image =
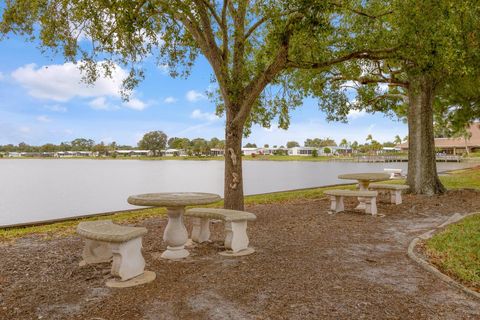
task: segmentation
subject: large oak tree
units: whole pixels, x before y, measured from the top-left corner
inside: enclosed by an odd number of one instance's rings
[[[396,44],[398,48],[379,59],[348,61],[329,70],[329,76],[321,75],[321,79],[330,83],[316,88],[324,98],[321,107],[329,113],[331,119],[345,120],[350,110],[366,110],[372,112],[380,111],[404,118],[408,123],[409,164],[407,181],[413,193],[430,194],[442,193],[445,189],[437,176],[435,152],[433,118],[435,106],[440,107],[442,103],[456,103],[459,107],[451,111],[451,115],[461,125],[475,117],[478,100],[477,80],[480,73],[479,64],[479,33],[480,21],[479,16],[480,6],[476,1],[430,0],[393,0],[387,2],[392,13],[376,20],[375,24],[356,19],[351,21],[351,28],[358,34],[370,32],[362,37],[362,41],[383,42],[385,46]],[[347,93],[349,86],[358,92],[355,102],[350,101]],[[386,1],[370,1],[369,5],[387,5]]]
[[[157,58],[159,64],[168,65],[172,76],[187,75],[197,55],[203,55],[211,66],[217,87],[217,113],[226,115],[226,131],[225,184],[224,195],[226,208],[243,209],[243,185],[241,147],[242,136],[248,132],[252,122],[268,127],[275,118],[281,128],[289,127],[289,109],[300,105],[305,93],[294,86],[291,80],[293,70],[324,69],[343,61],[377,55],[392,49],[377,46],[373,43],[368,46],[347,44],[352,34],[341,21],[351,14],[363,19],[375,19],[375,13],[362,11],[363,0],[326,1],[322,0],[260,0],[256,1],[240,0],[65,0],[7,0],[0,31],[4,34],[23,34],[39,40],[41,47],[61,52],[69,61],[80,61],[87,81],[93,82],[101,72],[109,74],[116,63],[130,66],[130,76],[124,81],[126,95],[144,76],[141,63],[152,56]]]

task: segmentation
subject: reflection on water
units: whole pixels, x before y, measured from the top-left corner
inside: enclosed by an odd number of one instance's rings
[[[223,161],[192,161],[174,160],[162,161],[58,159],[1,159],[0,164],[0,225],[4,225],[52,219],[134,208],[126,202],[128,195],[157,192],[210,192],[223,195],[223,178],[224,170]],[[407,163],[387,163],[315,162],[285,161],[243,161],[245,194],[254,194],[313,187],[349,182],[337,179],[339,173],[372,172],[381,172],[385,168],[400,168],[406,171]],[[461,163],[438,163],[439,171],[461,168],[470,165]]]

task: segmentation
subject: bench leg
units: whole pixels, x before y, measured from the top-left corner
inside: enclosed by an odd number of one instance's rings
[[[85,244],[82,255],[83,260],[80,264],[92,264],[96,263],[109,262],[112,257],[112,251],[109,243],[89,239],[85,239]]]
[[[390,192],[390,196],[391,200],[390,202],[397,205],[402,204],[402,191],[400,190],[391,190]]]
[[[198,243],[202,243],[208,241],[210,237],[210,230],[209,226],[210,222],[208,218],[200,218],[194,217],[192,220],[193,225],[191,239],[192,237],[192,240]]]
[[[365,213],[375,215],[377,214],[376,197],[372,197],[368,198],[365,198]]]
[[[343,197],[341,196],[331,196],[331,210],[337,213],[340,212],[344,211],[344,204]]]
[[[145,261],[141,253],[142,245],[142,237],[137,237],[137,238],[121,243],[113,243],[111,244],[113,256],[113,260],[111,272],[114,276],[119,276],[123,282],[140,275],[144,273]]]
[[[228,222],[225,223],[225,230],[226,234],[225,239],[225,247],[231,250],[235,253],[248,248],[249,240],[246,232],[247,228],[247,222],[245,219],[244,221]]]

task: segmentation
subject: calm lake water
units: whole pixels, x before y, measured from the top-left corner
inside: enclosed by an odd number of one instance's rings
[[[0,226],[61,218],[135,208],[126,202],[128,195],[155,192],[180,192],[185,191],[210,192],[223,195],[223,161],[186,161],[182,160],[154,161],[121,160],[47,159],[1,159],[0,164]],[[382,172],[384,168],[400,168],[406,171],[407,163],[355,163],[351,162],[243,161],[245,194],[255,194],[321,186],[349,182],[337,179],[338,174],[361,172]],[[438,163],[438,171],[450,170],[470,166],[463,163]]]

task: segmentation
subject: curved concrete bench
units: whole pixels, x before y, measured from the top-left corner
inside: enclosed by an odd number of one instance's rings
[[[409,186],[405,185],[393,184],[370,184],[368,189],[384,191],[388,191],[390,194],[390,203],[398,205],[402,203],[402,191],[405,191],[409,189]]]
[[[194,208],[186,211],[184,215],[193,218],[192,240],[199,243],[208,241],[210,237],[210,233],[209,224],[211,219],[216,220],[221,220],[225,222],[225,248],[231,250],[233,254],[226,252],[223,253],[224,255],[241,255],[253,253],[253,249],[248,247],[249,241],[246,230],[247,230],[247,221],[254,221],[257,217],[253,214],[248,212],[242,211],[224,209],[206,208]]]
[[[77,233],[81,236],[85,238],[85,246],[82,255],[84,264],[89,264],[109,261],[113,258],[111,273],[116,276],[120,277],[122,282],[144,274],[145,261],[141,253],[142,245],[142,236],[147,233],[147,229],[142,227],[133,227],[117,225],[110,220],[100,220],[94,221],[81,222],[77,227]]]
[[[365,203],[365,212],[374,215],[378,214],[377,213],[376,198],[378,194],[376,191],[368,191],[350,190],[337,189],[333,190],[328,190],[324,191],[324,195],[329,195],[331,200],[331,210],[335,212],[340,212],[344,211],[344,204],[343,197],[361,197]]]

